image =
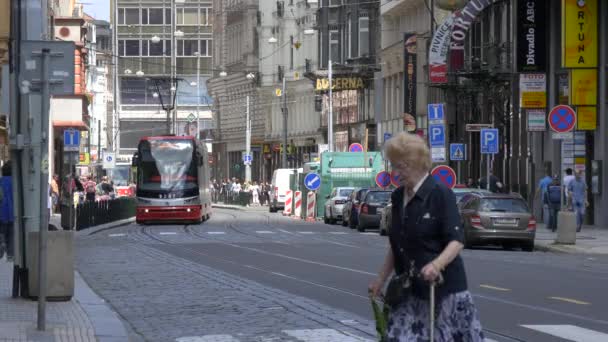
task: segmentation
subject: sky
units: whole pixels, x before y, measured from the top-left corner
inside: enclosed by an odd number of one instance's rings
[[[110,0],[86,0],[82,1],[78,1],[84,5],[84,11],[96,19],[109,21],[110,7]]]

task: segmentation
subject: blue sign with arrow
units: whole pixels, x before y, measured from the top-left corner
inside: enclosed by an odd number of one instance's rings
[[[318,173],[312,172],[306,175],[304,179],[304,184],[307,189],[311,191],[316,191],[314,190],[320,189],[319,188],[321,184],[321,178]]]

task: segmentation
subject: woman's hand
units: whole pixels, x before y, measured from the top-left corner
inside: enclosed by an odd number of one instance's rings
[[[372,297],[373,298],[377,298],[381,297],[381,292],[384,285],[384,281],[380,278],[376,278],[368,287],[368,292]]]
[[[432,261],[425,266],[423,268],[421,272],[422,277],[425,281],[432,282],[436,281],[440,274],[440,270],[439,270]]]

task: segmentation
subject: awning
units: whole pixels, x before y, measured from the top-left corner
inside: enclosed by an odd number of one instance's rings
[[[57,120],[53,120],[53,127],[56,128],[73,128],[82,131],[88,131],[89,129],[85,122],[80,120],[72,121]]]

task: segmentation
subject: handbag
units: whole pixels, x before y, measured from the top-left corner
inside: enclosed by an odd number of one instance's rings
[[[400,304],[407,300],[411,294],[413,282],[414,274],[414,261],[412,260],[408,271],[401,274],[397,274],[392,277],[387,286],[384,296],[384,300],[385,304],[392,308],[396,308]]]

